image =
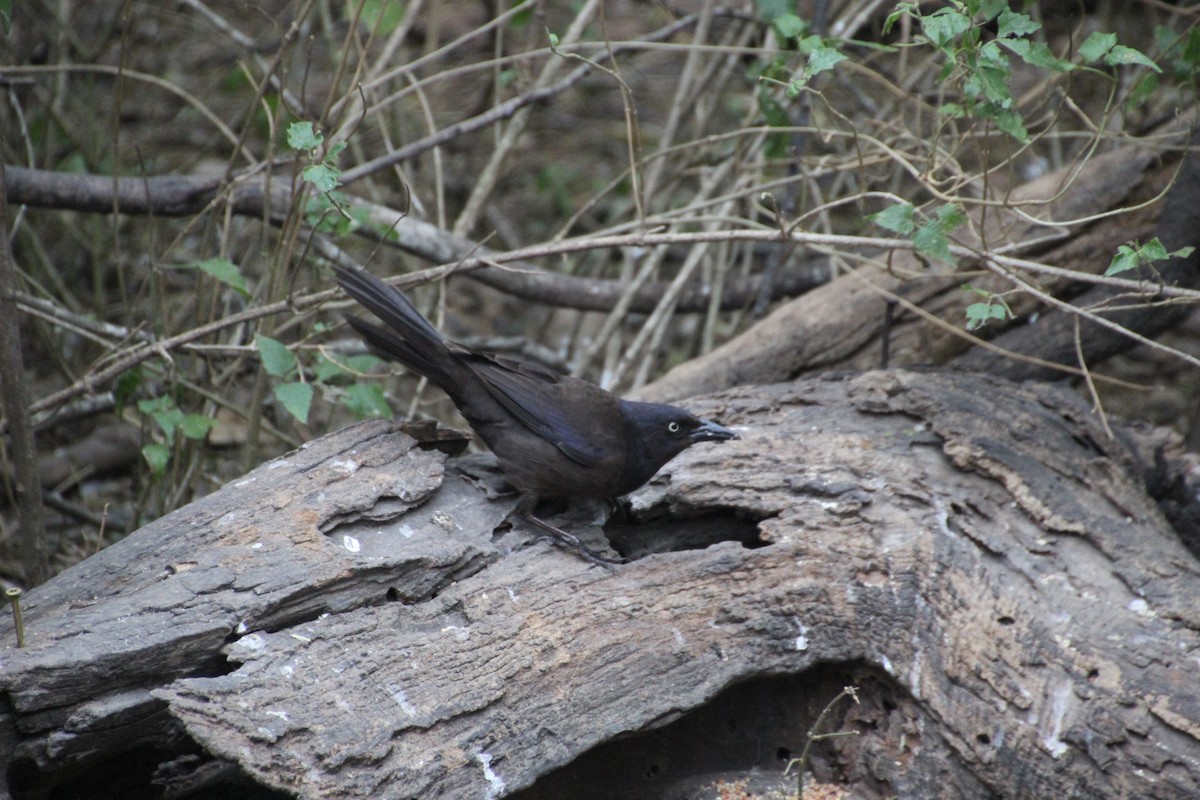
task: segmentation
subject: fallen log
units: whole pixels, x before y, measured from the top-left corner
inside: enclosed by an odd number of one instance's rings
[[[729,391],[688,405],[737,428],[743,439],[717,448],[692,448],[629,500],[631,520],[607,525],[608,538],[633,561],[608,571],[502,525],[513,502],[479,464],[424,451],[385,422],[367,423],[332,434],[145,528],[33,591],[26,598],[27,647],[17,650],[7,621],[0,653],[0,738],[13,797],[116,796],[98,776],[121,774],[120,796],[155,782],[171,797],[196,796],[240,780],[241,789],[317,798],[655,797],[740,776],[778,782],[823,704],[848,682],[858,686],[859,702],[836,705],[827,727],[856,734],[823,741],[809,763],[817,778],[851,786],[858,797],[1190,797],[1200,793],[1200,684],[1194,679],[1200,643],[1200,567],[1143,489],[1144,460],[1126,438],[1112,439],[1068,390],[967,374],[886,371]]]

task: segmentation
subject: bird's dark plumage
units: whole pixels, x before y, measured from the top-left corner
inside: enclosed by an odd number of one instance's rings
[[[528,513],[539,496],[610,498],[630,492],[647,482],[666,462],[696,442],[717,442],[737,438],[732,431],[673,406],[623,400],[593,384],[534,365],[468,348],[446,340],[412,305],[402,292],[364,271],[335,268],[337,282],[352,297],[380,319],[383,327],[347,314],[347,320],[377,353],[417,371],[444,390],[476,433],[494,453],[508,480],[526,495],[521,506]]]

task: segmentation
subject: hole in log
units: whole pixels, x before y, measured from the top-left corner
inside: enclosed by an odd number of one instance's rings
[[[609,522],[604,529],[613,547],[623,556],[632,560],[653,553],[703,549],[719,542],[735,541],[750,549],[763,547],[769,544],[761,539],[757,521],[739,516],[732,511],[722,510],[687,518],[664,517],[632,523],[615,520]]]
[[[834,705],[817,733],[858,731],[859,735],[833,737],[813,744],[807,768],[822,782],[845,783],[849,776],[842,773],[843,765],[854,763],[862,747],[894,762],[910,758],[912,752],[897,750],[896,742],[917,723],[909,697],[886,674],[863,664],[820,665],[799,674],[757,679],[728,688],[705,705],[660,728],[610,740],[577,757],[575,761],[541,777],[534,785],[507,796],[506,800],[652,800],[713,797],[716,781],[731,783],[745,781],[749,797],[794,796],[795,779],[782,776],[787,762],[803,749],[808,732],[824,707],[848,685],[859,686],[860,705],[844,697]],[[896,793],[887,786],[881,786],[880,797]],[[881,700],[890,696],[892,711],[885,710]],[[779,794],[790,788],[792,795]]]
[[[31,759],[14,759],[7,771],[8,787],[14,800],[30,798],[109,800],[125,800],[162,797],[164,787],[170,788],[177,796],[195,800],[284,800],[291,795],[269,789],[253,781],[236,767],[198,752],[180,756],[177,752],[145,745],[114,756],[110,753],[101,763],[89,763],[86,757],[80,759],[77,771],[60,773],[51,778],[42,774]]]

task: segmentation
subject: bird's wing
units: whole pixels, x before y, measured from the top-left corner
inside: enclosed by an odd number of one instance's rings
[[[578,403],[569,403],[568,392],[562,390],[564,380],[574,387],[586,387],[588,394],[601,393],[607,396],[602,390],[583,381],[576,382],[537,366],[500,358],[461,347],[457,348],[469,352],[471,366],[495,399],[527,428],[555,446],[570,459],[584,466],[597,466],[613,456],[610,448],[596,441],[596,430],[608,431],[608,425],[600,424],[593,413],[583,420],[575,411],[582,406],[595,407],[584,398],[578,398]],[[619,413],[616,399],[612,398],[613,409]]]

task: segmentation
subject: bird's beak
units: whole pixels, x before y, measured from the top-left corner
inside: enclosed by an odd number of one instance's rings
[[[718,442],[739,439],[740,437],[733,431],[709,420],[701,419],[702,424],[691,433],[689,438],[695,443],[709,441]]]

